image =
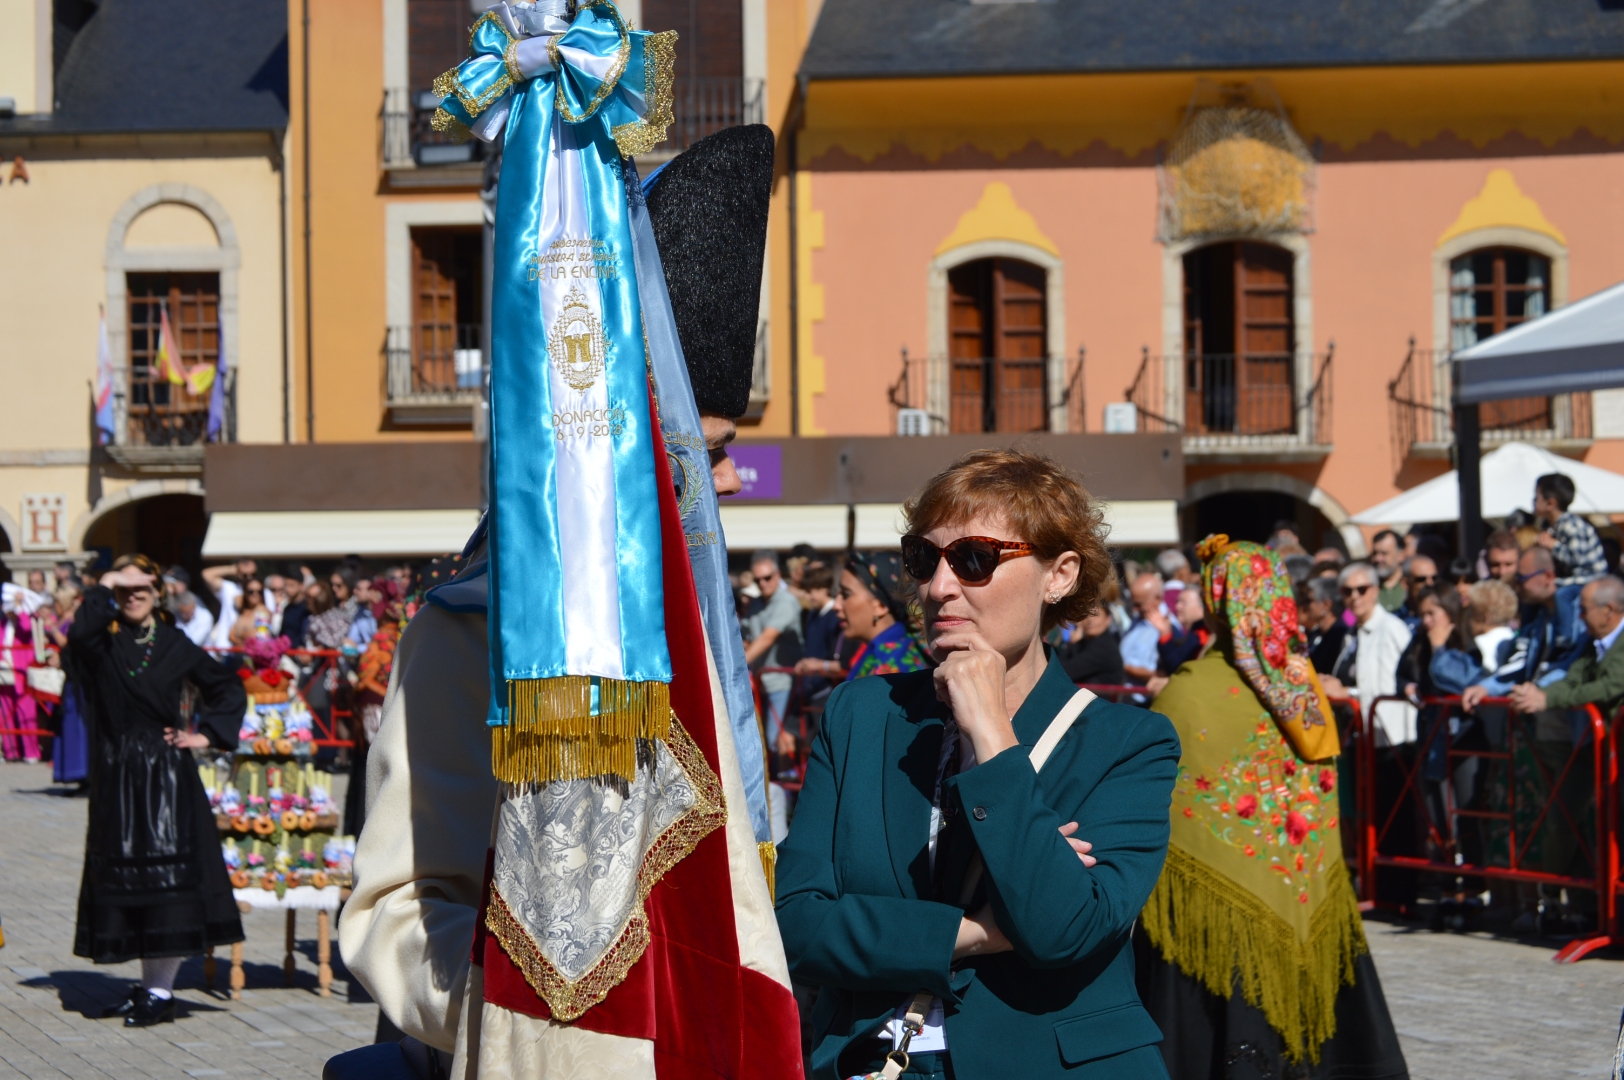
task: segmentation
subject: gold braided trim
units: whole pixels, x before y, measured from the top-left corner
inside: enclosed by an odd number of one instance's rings
[[[484,23],[489,22],[496,26],[498,30],[512,42],[516,40],[508,30],[505,24],[495,15],[494,8],[485,12],[470,26],[468,47],[472,51],[474,42],[480,28]]]
[[[431,121],[431,126],[433,130],[447,134],[451,142],[460,143],[468,141],[472,136],[471,130],[465,125],[458,118],[443,107],[437,107]]]
[[[601,679],[570,675],[550,679],[508,680],[508,724],[492,728],[492,771],[498,780],[511,784],[538,783],[616,775],[630,782],[637,776],[637,739],[667,741],[672,721],[668,683]],[[599,703],[597,714],[592,711],[593,682],[597,682]]]
[[[599,108],[616,89],[628,63],[630,51],[630,41],[628,31],[617,9],[610,0],[592,0],[581,5],[583,9],[587,7],[607,7],[607,14],[618,30],[620,42],[615,63],[586,108],[580,114],[572,114],[566,102],[562,84],[555,95],[556,110],[565,121],[572,123],[580,123],[593,116]],[[558,43],[562,35],[550,39],[549,54],[556,70],[562,78],[564,66],[559,53]]]
[[[475,97],[463,85],[457,75],[457,69],[452,69],[435,78],[431,91],[441,97],[454,96],[472,118],[476,118],[487,108],[494,103],[514,85],[512,78],[505,71],[484,94]]]
[[[508,44],[503,57],[505,67],[509,77],[515,85],[525,81],[525,77],[519,67],[516,52],[519,41],[515,39]]]
[[[645,952],[650,938],[644,901],[663,875],[695,849],[705,837],[725,824],[727,811],[721,782],[678,720],[672,715],[667,746],[688,777],[696,796],[695,805],[662,832],[645,854],[638,876],[638,899],[615,940],[595,966],[571,984],[541,952],[527,930],[514,917],[493,882],[489,891],[486,925],[529,984],[547,1004],[555,1020],[571,1023],[601,1001],[620,983]]]
[[[669,127],[674,121],[673,102],[677,31],[666,31],[650,35],[644,42],[644,92],[647,107],[643,119],[613,128],[611,132],[623,157],[631,157],[649,152],[666,138]]]
[[[770,898],[776,901],[776,847],[772,841],[758,842],[758,851],[769,890]]]
[[[1295,929],[1252,893],[1175,846],[1169,846],[1166,866],[1142,913],[1143,928],[1164,959],[1204,985],[1215,996],[1227,1000],[1238,982],[1246,1001],[1263,1012],[1270,1025],[1281,1035],[1287,1055],[1294,1062],[1305,1059],[1317,1064],[1321,1045],[1336,1032],[1335,1000],[1341,987],[1355,983],[1355,958],[1368,951],[1357,902],[1344,867],[1339,864],[1327,868],[1328,893],[1311,917],[1308,941],[1299,943]]]

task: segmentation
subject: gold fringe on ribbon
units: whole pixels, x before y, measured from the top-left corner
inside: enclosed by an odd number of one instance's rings
[[[1307,943],[1299,943],[1295,930],[1258,897],[1176,847],[1170,846],[1166,866],[1142,913],[1143,928],[1164,957],[1220,998],[1227,999],[1238,984],[1246,1001],[1263,1012],[1270,1025],[1282,1036],[1288,1058],[1318,1063],[1321,1045],[1336,1032],[1335,1001],[1341,986],[1354,984],[1356,957],[1368,951],[1357,902],[1345,869],[1338,864],[1328,868],[1328,893],[1312,916]]]
[[[509,784],[544,783],[616,774],[629,782],[636,778],[638,739],[667,741],[671,718],[668,683],[597,679],[599,709],[592,713],[593,677],[563,676],[558,678],[507,681],[509,724],[492,728],[492,768],[496,779]]]
[[[758,842],[758,853],[761,860],[771,899],[776,900],[776,846],[770,841]]]

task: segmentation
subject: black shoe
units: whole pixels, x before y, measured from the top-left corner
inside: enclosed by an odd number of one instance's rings
[[[166,1022],[175,1022],[176,1004],[173,996],[162,999],[144,991],[141,1000],[137,1002],[134,1008],[124,1019],[124,1027],[144,1027]]]
[[[146,994],[140,985],[136,983],[131,989],[126,998],[116,1005],[106,1007],[102,1013],[102,1018],[115,1018],[129,1015],[136,1007],[139,1001],[145,998]]]

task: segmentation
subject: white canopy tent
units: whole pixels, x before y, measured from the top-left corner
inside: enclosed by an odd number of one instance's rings
[[[1525,396],[1537,396],[1624,386],[1624,282],[1454,353],[1456,401],[1467,404]]]
[[[1619,284],[1455,353],[1452,358],[1452,398],[1456,444],[1456,506],[1461,549],[1470,553],[1481,547],[1483,518],[1495,516],[1486,504],[1481,474],[1479,404],[1488,401],[1595,390],[1624,386],[1624,283]]]
[[[1560,456],[1537,446],[1524,443],[1508,443],[1481,457],[1481,516],[1490,519],[1504,518],[1517,509],[1531,510],[1535,480],[1543,474],[1560,473],[1571,477],[1577,490],[1572,512],[1580,514],[1624,514],[1624,476]],[[1353,516],[1352,521],[1361,525],[1405,525],[1458,520],[1460,507],[1457,472],[1450,471]]]

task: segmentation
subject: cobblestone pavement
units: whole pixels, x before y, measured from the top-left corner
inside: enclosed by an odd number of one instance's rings
[[[315,1080],[328,1056],[372,1040],[378,1011],[358,989],[355,1001],[335,943],[333,996],[316,996],[315,913],[300,914],[296,986],[282,988],[283,918],[280,913],[245,914],[247,991],[241,1003],[204,990],[201,961],[187,961],[176,987],[184,1012],[178,1023],[131,1031],[96,1017],[102,1005],[119,998],[137,974],[138,964],[96,967],[70,954],[87,803],[51,786],[48,767],[0,763],[0,913],[8,942],[0,954],[0,1077],[128,1080],[274,1076],[281,1080]],[[1624,962],[1609,955],[1566,966],[1552,964],[1553,947],[1475,934],[1433,934],[1406,924],[1368,921],[1368,937],[1414,1080],[1537,1080],[1565,1076],[1608,1076],[1624,992]],[[222,949],[219,984],[225,984],[227,962]]]
[[[121,998],[138,975],[139,963],[96,967],[71,952],[88,801],[51,786],[49,765],[0,764],[0,914],[7,944],[0,951],[0,1078],[99,1080],[186,1080],[190,1078],[276,1077],[280,1080],[316,1080],[327,1057],[373,1040],[378,1011],[358,988],[355,1002],[334,939],[332,996],[317,996],[315,912],[299,913],[295,986],[283,987],[285,917],[280,911],[244,914],[246,988],[242,1002],[228,1000],[229,949],[220,949],[216,992],[204,990],[202,960],[187,960],[176,984],[180,1018],[148,1029],[124,1029],[119,1021],[98,1019],[102,1007]]]

